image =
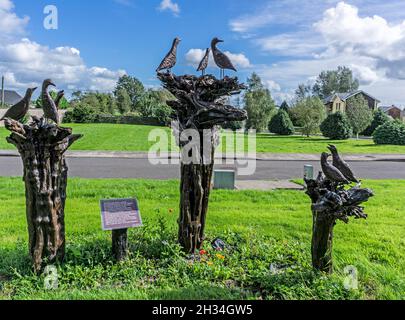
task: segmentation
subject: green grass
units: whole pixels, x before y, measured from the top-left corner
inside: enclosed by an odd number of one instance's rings
[[[148,136],[152,129],[158,129],[166,131],[170,140],[171,134],[170,129],[162,127],[109,124],[72,124],[67,126],[73,127],[75,133],[81,133],[85,136],[73,145],[71,150],[91,150],[114,151],[147,151],[157,142],[148,142]],[[268,134],[257,134],[257,152],[286,153],[320,153],[325,151],[326,145],[332,143],[338,146],[339,150],[344,153],[367,154],[371,153],[394,154],[405,154],[405,146],[383,145],[375,145],[372,140],[357,140],[335,141],[329,140],[322,137],[306,137],[296,136],[288,137],[276,136]],[[5,137],[9,134],[4,128],[0,128],[0,149],[13,149],[14,147],[6,142]],[[178,148],[167,148],[174,151]]]
[[[334,250],[335,273],[332,277],[313,272],[310,263],[311,216],[308,199],[304,192],[284,190],[266,192],[252,191],[213,191],[208,215],[206,248],[210,253],[201,260],[193,262],[183,255],[176,244],[176,221],[178,213],[178,181],[70,179],[66,209],[67,247],[66,261],[58,266],[59,278],[59,289],[54,291],[43,290],[43,278],[32,275],[27,254],[27,236],[24,207],[24,187],[20,178],[0,178],[0,299],[247,299],[405,299],[405,181],[366,181],[363,186],[373,188],[376,195],[365,205],[369,220],[352,220],[348,226],[339,222],[335,228]],[[131,250],[130,258],[122,264],[114,264],[110,257],[110,233],[101,231],[98,201],[102,198],[116,198],[138,196],[145,227],[129,231]],[[353,265],[359,270],[359,291],[346,291],[343,286],[343,270],[346,265]],[[220,235],[232,248],[223,253],[224,260],[209,249],[209,241]],[[270,264],[283,265],[287,268],[279,274],[271,274],[269,270]]]

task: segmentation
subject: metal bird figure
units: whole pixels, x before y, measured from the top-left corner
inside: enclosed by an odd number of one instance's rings
[[[349,165],[341,158],[335,145],[329,145],[328,148],[331,151],[333,159],[333,166],[335,166],[345,177],[348,181],[356,183],[359,183],[359,181],[355,176]]]
[[[322,170],[328,180],[329,180],[336,183],[340,183],[349,184],[349,182],[339,170],[334,166],[328,162],[328,157],[329,159],[330,154],[323,152],[321,158],[321,162]]]
[[[198,67],[197,71],[201,71],[203,76],[205,75],[205,71],[208,66],[209,60],[210,48],[208,48],[207,47],[206,52]]]
[[[65,92],[64,94],[64,90],[62,90],[58,92],[55,101],[56,108],[59,110],[59,106],[61,101],[64,96]]]
[[[56,123],[57,124],[59,124],[59,120],[58,111],[55,102],[52,98],[48,91],[48,87],[51,86],[55,86],[51,79],[47,79],[43,81],[41,97],[42,101],[42,106],[44,113],[45,119],[50,119]]]
[[[219,43],[224,41],[219,39],[215,37],[212,41],[211,43],[211,47],[213,54],[214,60],[217,66],[221,69],[221,73],[220,77],[223,78],[225,73],[225,69],[227,69],[237,71],[236,69],[227,55],[220,51],[216,46]]]
[[[24,118],[27,113],[28,112],[31,99],[33,92],[38,88],[34,87],[36,88],[28,88],[25,95],[23,99],[16,104],[9,108],[7,112],[5,114],[0,120],[1,121],[2,121],[7,118],[14,119],[12,120],[20,121]]]
[[[173,42],[172,46],[169,52],[163,60],[157,69],[156,72],[167,69],[167,72],[170,72],[171,70],[175,65],[177,61],[177,48],[178,44],[182,41],[177,37],[176,37]]]

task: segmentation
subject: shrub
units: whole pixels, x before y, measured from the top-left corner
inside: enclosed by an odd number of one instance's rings
[[[281,135],[292,135],[294,132],[294,127],[292,122],[287,113],[287,112],[282,109],[279,110],[279,111],[271,120],[268,127],[270,132],[273,133]]]
[[[352,129],[350,125],[349,121],[346,115],[340,112],[335,112],[337,113],[330,114],[323,122],[320,127],[322,134],[326,137],[330,139],[337,140],[344,140],[349,139],[352,135]]]
[[[380,144],[405,145],[405,124],[399,121],[390,121],[378,127],[375,131],[373,135],[373,139],[376,144]]]
[[[79,103],[71,110],[68,110],[65,114],[64,119],[63,117],[63,122],[67,123],[71,122],[76,123],[90,123],[94,122],[96,115],[93,109],[88,105]]]
[[[370,125],[362,133],[362,135],[368,136],[372,136],[375,131],[379,126],[391,121],[391,120],[388,115],[384,113],[381,109],[379,109],[374,112],[374,114],[373,119]]]
[[[220,126],[224,129],[228,129],[234,131],[235,131],[239,130],[243,128],[243,122],[239,121],[229,121],[224,123]]]
[[[290,108],[290,114],[295,120],[295,125],[301,127],[302,134],[309,136],[318,132],[319,131],[319,127],[322,122],[326,117],[326,109],[322,101],[317,97],[308,97],[308,98],[301,100],[292,108]]]

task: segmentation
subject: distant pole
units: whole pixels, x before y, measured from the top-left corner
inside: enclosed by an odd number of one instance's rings
[[[2,76],[1,92],[1,107],[3,108],[5,104],[4,89],[4,76]]]

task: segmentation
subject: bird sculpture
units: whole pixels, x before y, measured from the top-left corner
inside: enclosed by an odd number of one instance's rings
[[[168,74],[175,65],[176,65],[177,59],[177,48],[179,44],[182,41],[177,37],[176,37],[173,42],[172,46],[169,52],[163,60],[157,69],[156,72],[167,69]]]
[[[341,158],[335,145],[329,145],[328,148],[331,151],[333,159],[333,166],[335,166],[345,177],[349,182],[359,183],[359,181],[355,176],[349,165]]]
[[[25,116],[27,113],[29,109],[31,98],[33,93],[36,89],[36,87],[34,88],[28,88],[25,95],[23,99],[8,109],[8,110],[5,114],[0,120],[1,121],[2,121],[7,118],[12,119],[17,121],[21,121]]]
[[[216,64],[221,70],[221,72],[220,77],[223,78],[224,77],[225,69],[227,69],[237,71],[236,69],[227,55],[222,52],[217,48],[217,44],[224,41],[219,39],[215,37],[212,41],[211,43],[211,47],[213,54],[214,60]]]
[[[205,74],[205,70],[207,69],[209,61],[210,48],[208,48],[207,47],[206,52],[198,67],[197,71],[201,71],[203,77]]]
[[[55,104],[57,109],[59,110],[59,106],[61,101],[64,96],[65,92],[64,94],[64,90],[62,90],[58,92],[55,100]]]
[[[330,154],[323,152],[321,158],[321,164],[322,170],[328,180],[337,183],[349,184],[349,182],[339,170],[334,166],[328,162],[328,157],[329,159]]]
[[[41,97],[42,101],[42,107],[44,112],[44,116],[46,120],[50,120],[49,119],[53,121],[57,124],[59,124],[59,120],[58,111],[55,102],[48,91],[48,87],[51,86],[55,86],[51,79],[47,79],[43,81]]]

